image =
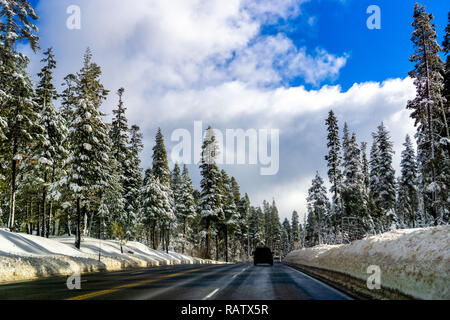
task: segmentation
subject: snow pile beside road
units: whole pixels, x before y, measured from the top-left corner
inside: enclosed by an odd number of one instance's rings
[[[347,275],[365,282],[368,278],[367,268],[372,265],[380,266],[381,272],[381,286],[415,298],[424,299],[450,299],[450,225],[437,227],[397,230],[370,237],[344,245],[323,245],[291,252],[283,261],[289,264],[307,269],[311,267]]]
[[[0,282],[20,281],[55,275],[71,275],[77,272],[93,272],[105,270],[112,271],[131,268],[180,264],[213,264],[218,262],[188,256],[172,252],[167,253],[154,250],[139,242],[128,242],[123,248],[122,255],[118,241],[83,238],[80,251],[74,247],[74,237],[58,237],[48,239],[41,237],[19,233],[13,233],[3,229],[0,232]]]

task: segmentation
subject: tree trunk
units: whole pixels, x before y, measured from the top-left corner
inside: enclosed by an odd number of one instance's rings
[[[87,214],[87,210],[86,205],[84,205],[82,210],[83,212],[83,218],[84,222],[83,235],[86,236],[87,236],[88,219]]]
[[[206,228],[207,230],[205,242],[206,248],[205,258],[207,259],[211,259],[210,252],[210,240],[211,236],[210,223],[209,219],[207,219],[207,224]]]
[[[79,196],[77,199],[77,227],[76,232],[75,247],[78,249],[80,249],[81,241],[81,199]]]
[[[436,176],[434,160],[435,156],[434,145],[434,140],[432,111],[432,107],[429,101],[431,100],[431,96],[430,79],[429,70],[428,53],[427,46],[424,41],[423,47],[424,51],[424,56],[426,67],[426,73],[427,93],[427,97],[428,101],[427,106],[427,114],[430,139],[431,155],[432,177],[432,181],[434,185],[436,180]],[[436,192],[434,189],[432,192],[432,215],[434,219],[434,225],[437,226],[438,222],[437,211],[435,206],[436,200]],[[422,35],[423,39],[425,39],[423,30]]]
[[[47,229],[46,212],[46,188],[44,185],[42,192],[42,230],[42,234],[41,232],[42,237],[46,237],[47,233]],[[44,178],[44,184],[46,180],[46,174]]]
[[[169,253],[169,249],[170,237],[170,227],[169,225],[166,231],[166,253]]]
[[[38,200],[37,203],[37,208],[36,212],[37,218],[36,217],[37,224],[36,222],[37,228],[37,236],[41,236],[41,229],[42,227],[40,221],[41,216],[40,218],[41,211],[40,206],[41,204]]]
[[[14,231],[15,215],[16,190],[16,188],[17,160],[14,159],[17,153],[18,146],[17,145],[17,138],[15,135],[14,139],[13,148],[13,157],[11,167],[11,198],[10,205],[9,228],[12,231]]]
[[[216,261],[219,261],[219,245],[218,232],[217,232],[215,237],[216,247]]]
[[[186,217],[184,217],[183,226],[183,240],[182,249],[182,253],[183,255],[185,251],[186,235]]]
[[[225,261],[228,262],[228,229],[226,225],[225,228]]]

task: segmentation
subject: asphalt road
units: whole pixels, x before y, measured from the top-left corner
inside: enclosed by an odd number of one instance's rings
[[[114,272],[106,272],[81,275],[81,289],[68,290],[66,283],[68,277],[54,277],[35,281],[0,285],[0,300],[61,300],[65,299],[78,300],[96,299],[101,300],[247,300],[347,300],[349,297],[333,288],[292,268],[276,262],[274,266],[266,265],[254,266],[250,264],[216,265],[193,265],[171,266]]]

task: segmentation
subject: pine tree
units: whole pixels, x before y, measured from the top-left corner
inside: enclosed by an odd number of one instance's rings
[[[364,201],[363,195],[364,189],[364,185],[361,160],[361,151],[357,143],[355,133],[349,138],[347,125],[344,127],[344,152],[343,161],[344,173],[343,171],[344,178],[343,197],[345,222],[343,230],[350,240],[358,239],[365,235],[365,234],[369,228],[367,219],[368,213]]]
[[[153,157],[152,172],[155,177],[159,179],[160,183],[166,184],[166,186],[170,186],[170,171],[167,156],[167,152],[164,143],[164,138],[162,134],[161,130],[159,127],[155,140],[155,145],[153,148]]]
[[[383,220],[383,224],[382,227],[383,231],[388,230],[395,226],[396,218],[394,210],[396,197],[395,172],[392,166],[393,150],[393,145],[390,139],[389,133],[382,122],[378,128],[377,133],[373,133],[374,141],[374,145],[372,149],[373,157],[371,160],[371,189],[373,198],[380,215],[378,218]]]
[[[221,192],[219,182],[221,176],[217,166],[215,160],[218,155],[218,147],[214,133],[214,130],[210,127],[208,127],[202,147],[202,151],[200,168],[202,179],[200,184],[201,188],[201,193],[199,202],[199,206],[202,218],[205,222],[206,236],[205,242],[206,250],[205,257],[210,259],[211,225],[219,219],[221,208]]]
[[[0,156],[1,170],[5,171],[5,166],[9,165],[8,171],[10,188],[9,213],[8,225],[12,231],[15,227],[15,214],[18,168],[24,159],[29,156],[24,150],[32,150],[26,147],[33,142],[33,137],[37,140],[43,138],[39,136],[43,130],[37,123],[39,118],[37,105],[33,100],[35,94],[30,77],[26,71],[30,59],[16,49],[16,43],[21,42],[29,44],[34,53],[37,49],[39,38],[36,34],[37,28],[33,23],[38,17],[30,3],[25,0],[16,1],[12,0],[0,1],[0,17],[2,17],[0,25],[0,132]]]
[[[171,175],[168,162],[167,156],[167,152],[165,147],[164,140],[161,129],[159,128],[156,135],[155,140],[155,145],[153,148],[153,152],[152,173],[155,179],[167,189],[169,190],[168,195],[173,208],[174,203],[173,200],[173,194],[170,188],[171,179]],[[170,235],[172,224],[176,222],[176,220],[165,219],[158,222],[158,227],[162,237],[166,252],[168,248],[170,240]]]
[[[329,205],[326,188],[324,186],[324,182],[317,171],[315,178],[312,181],[312,185],[308,192],[307,202],[308,212],[308,221],[306,227],[307,237],[307,241],[310,246],[318,245],[323,243],[323,223],[325,220],[329,209]]]
[[[241,239],[241,244],[242,248],[246,251],[248,258],[250,255],[250,206],[251,208],[250,198],[246,192],[244,196],[240,199],[238,207],[239,219],[239,224]]]
[[[112,152],[114,156],[121,166],[125,166],[128,159],[128,148],[129,140],[128,136],[129,130],[125,113],[127,109],[124,107],[123,96],[125,89],[121,88],[116,92],[119,97],[119,103],[117,109],[113,110],[114,117],[111,124],[111,128],[109,133],[111,140],[113,144]],[[122,168],[122,174],[126,171]]]
[[[445,136],[450,140],[449,126],[448,122],[450,118],[450,11],[448,14],[448,24],[445,30],[446,33],[444,37],[443,46],[443,51],[446,57],[446,61],[444,69],[444,88],[443,95],[445,98],[445,102],[443,101],[443,106],[440,108],[445,111],[442,112],[444,122]],[[447,146],[447,150],[450,154],[450,143],[448,140],[444,142]]]
[[[411,116],[415,121],[417,128],[417,140],[424,184],[426,200],[430,205],[435,225],[438,224],[448,201],[448,188],[447,190],[449,163],[449,152],[450,148],[449,139],[448,121],[446,118],[449,112],[444,107],[444,100],[443,96],[444,82],[442,75],[443,63],[439,55],[442,50],[436,40],[435,25],[431,22],[434,18],[432,14],[428,14],[424,6],[416,4],[414,10],[414,20],[412,24],[414,28],[411,39],[415,49],[414,54],[410,57],[410,61],[415,63],[415,68],[408,74],[415,80],[416,92],[416,98],[408,102],[407,108],[412,110]]]
[[[393,145],[390,139],[389,133],[386,129],[383,123],[378,127],[377,138],[377,143],[379,151],[379,186],[381,202],[380,205],[384,210],[388,211],[394,207],[395,199],[395,172],[392,166],[392,160],[394,152],[393,149]]]
[[[179,242],[180,235],[179,231],[183,232],[183,230],[178,230],[179,228],[183,228],[183,218],[179,211],[181,211],[183,205],[181,197],[182,197],[182,181],[181,170],[177,162],[175,164],[171,174],[171,187],[173,198],[173,210],[175,215],[177,219],[177,227],[174,231],[174,235]]]
[[[400,167],[401,165],[401,176],[399,180],[399,193],[398,197],[399,205],[399,213],[402,218],[404,225],[415,228],[417,224],[419,207],[418,180],[418,170],[415,153],[409,135],[407,135],[403,146],[406,148],[402,151]]]
[[[110,181],[109,170],[105,169],[105,164],[110,163],[109,155],[110,151],[109,146],[111,145],[107,133],[107,127],[103,122],[101,118],[103,115],[98,110],[102,102],[106,97],[108,93],[100,82],[101,70],[99,66],[92,61],[92,55],[89,47],[85,54],[83,67],[77,75],[77,105],[73,114],[74,118],[70,125],[69,134],[68,139],[70,143],[70,156],[66,162],[68,179],[68,184],[76,199],[77,207],[77,229],[75,246],[80,249],[81,239],[81,219],[82,201],[87,199],[92,192],[108,187]]]
[[[143,136],[138,125],[132,125],[130,132],[130,143],[128,149],[128,160],[129,166],[126,167],[125,174],[127,178],[125,182],[124,190],[125,194],[125,210],[127,213],[127,230],[133,234],[135,238],[140,238],[140,235],[143,229],[143,217],[140,216],[139,200],[139,196],[143,183],[140,155],[143,149],[143,141],[142,143]]]
[[[238,226],[239,217],[236,206],[235,201],[235,196],[232,191],[232,185],[231,181],[226,172],[223,170],[221,171],[222,181],[222,206],[224,217],[224,228],[225,250],[225,261],[228,262],[229,260],[229,237],[233,235],[236,230]]]
[[[443,129],[445,129],[445,135],[442,131],[440,143],[442,147],[441,150],[442,155],[441,156],[444,168],[441,168],[442,174],[441,180],[445,183],[441,184],[446,188],[442,190],[443,210],[444,208],[443,217],[443,223],[450,223],[450,192],[449,188],[450,184],[450,131],[449,127],[450,117],[450,11],[447,18],[449,22],[445,30],[446,32],[443,43],[443,50],[446,57],[446,61],[444,69],[444,88],[443,95],[445,100],[441,106],[444,123]],[[444,153],[443,149],[447,149],[447,154]],[[446,192],[447,196],[444,196]]]
[[[288,219],[286,218],[285,218],[282,224],[282,250],[283,256],[286,256],[292,249],[291,245],[292,243],[292,231],[291,226]]]
[[[301,239],[300,240],[299,217],[298,212],[294,210],[292,214],[291,223],[292,233],[293,249],[295,249],[295,251],[298,247],[298,244]]]
[[[367,155],[367,143],[362,141],[360,151],[361,149],[361,162],[362,168],[361,166],[362,171],[363,185],[364,196],[367,202],[367,200],[369,196],[370,184],[370,166],[369,161]]]
[[[177,209],[177,214],[182,223],[181,222],[183,237],[182,252],[184,255],[186,245],[187,233],[190,220],[194,218],[196,211],[195,201],[194,196],[194,190],[191,179],[190,179],[188,170],[186,165],[184,165],[182,176],[182,181],[180,201],[181,205]]]
[[[141,191],[141,213],[144,218],[145,224],[154,230],[159,223],[159,227],[165,232],[169,232],[166,228],[176,219],[172,209],[171,190],[165,183],[161,183],[156,175],[150,172],[148,178]],[[153,248],[157,250],[157,244],[156,233],[152,231],[152,238]],[[164,238],[166,252],[168,252],[168,239]],[[164,234],[167,238],[167,233]]]
[[[34,159],[37,164],[35,167],[34,176],[38,178],[39,183],[42,194],[42,203],[41,207],[42,211],[42,236],[49,237],[50,231],[50,223],[52,219],[52,209],[54,200],[59,199],[60,195],[57,183],[60,177],[64,175],[61,169],[68,153],[65,147],[65,141],[68,131],[65,121],[55,109],[53,103],[58,95],[53,84],[53,71],[56,67],[56,62],[51,48],[44,52],[45,57],[41,61],[45,64],[38,76],[40,80],[37,88],[35,101],[39,105],[41,117],[39,123],[43,130],[43,137],[34,148]]]
[[[315,178],[312,181],[312,185],[308,192],[308,197],[306,198],[308,209],[308,222],[306,226],[307,237],[307,241],[310,246],[314,246],[323,243],[323,224],[326,218],[329,208],[329,204],[326,190],[324,186],[324,182],[317,171]]]
[[[252,249],[253,249],[260,245],[264,243],[264,237],[265,239],[264,230],[264,215],[260,207],[254,208],[256,207],[250,207],[249,214],[249,230],[251,245]]]
[[[332,200],[332,225],[336,234],[338,227],[342,227],[343,204],[342,201],[342,173],[340,169],[341,161],[341,147],[338,123],[333,111],[331,110],[327,119],[326,122],[328,134],[327,139],[327,146],[329,149],[328,155],[325,156],[329,170],[328,171],[328,175],[331,186],[330,191],[333,195]],[[348,133],[347,125],[344,130]]]
[[[264,199],[263,204],[263,205],[264,227],[265,245],[271,248],[273,248],[273,231],[272,216],[272,212],[270,204],[265,200]]]
[[[274,253],[279,256],[281,255],[281,237],[282,229],[279,216],[278,210],[276,204],[274,199],[270,207],[271,215],[271,220],[270,222],[272,226],[271,228],[272,230],[272,238],[271,243],[272,241],[272,246],[271,246]]]

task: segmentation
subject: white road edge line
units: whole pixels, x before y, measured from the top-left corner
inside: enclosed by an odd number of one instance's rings
[[[216,289],[203,298],[202,300],[206,300],[210,298],[217,293],[220,289],[221,288],[218,288]]]
[[[233,279],[237,277],[237,276],[241,274],[248,269],[248,267],[243,269],[240,271],[240,272],[232,276]]]

